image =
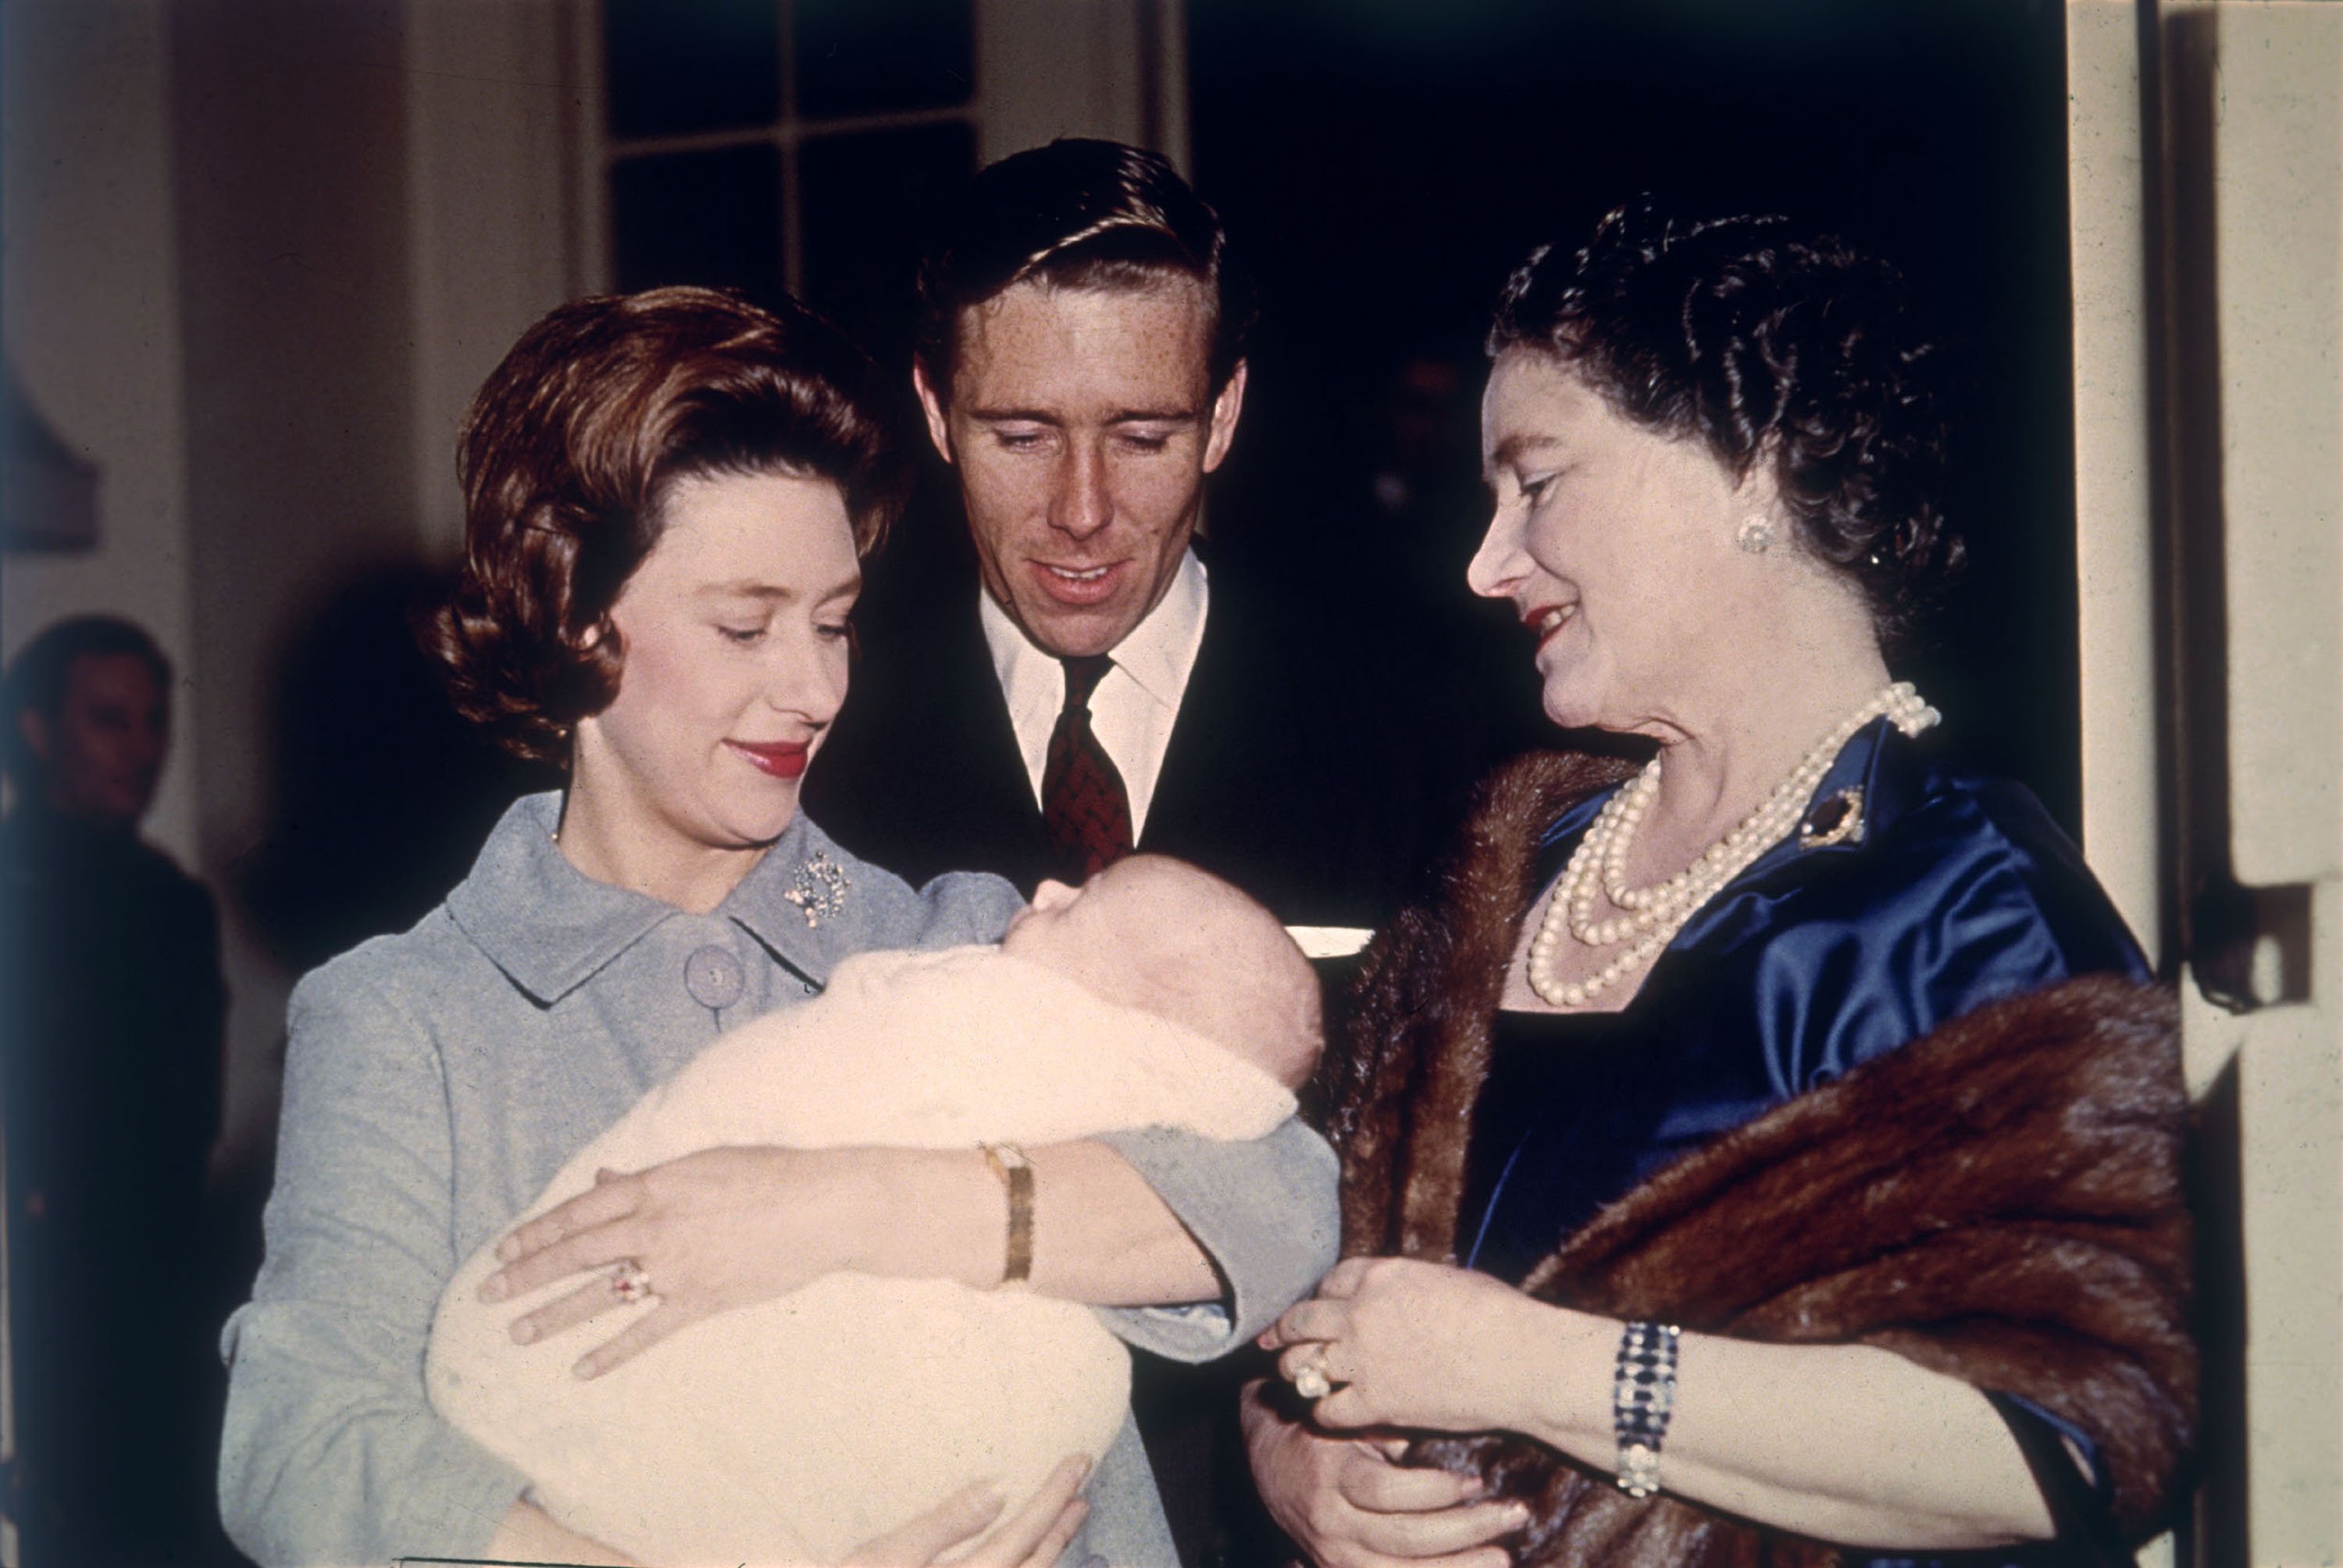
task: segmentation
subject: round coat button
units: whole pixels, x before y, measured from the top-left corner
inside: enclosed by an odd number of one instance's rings
[[[740,961],[728,950],[711,945],[696,950],[687,960],[683,977],[688,992],[701,1005],[719,1010],[731,1006],[740,999],[746,989],[746,975]]]

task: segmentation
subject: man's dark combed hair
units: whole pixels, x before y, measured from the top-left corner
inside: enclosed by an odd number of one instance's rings
[[[1649,196],[1608,213],[1575,256],[1544,246],[1510,276],[1486,344],[1491,357],[1521,347],[1554,353],[1624,417],[1673,438],[1698,437],[1737,477],[1767,461],[1805,548],[1859,585],[1884,643],[1898,645],[1962,565],[1964,546],[1942,515],[1946,431],[1934,379],[1937,353],[1912,319],[1902,277],[1885,263],[1776,216],[1696,220],[1666,213]]]
[[[841,490],[860,555],[878,545],[902,506],[906,474],[874,365],[840,329],[790,300],[769,311],[722,292],[671,286],[629,296],[584,298],[558,307],[527,331],[476,396],[458,437],[458,471],[467,503],[467,560],[429,637],[458,709],[528,760],[565,761],[569,728],[615,698],[624,648],[608,615],[624,585],[659,539],[666,500],[679,480],[712,476],[787,474],[829,480]]]
[[[39,763],[25,744],[17,719],[29,710],[54,720],[62,709],[74,665],[82,658],[134,656],[143,660],[167,698],[173,687],[173,666],[148,631],[136,623],[109,614],[85,614],[65,618],[41,630],[18,651],[0,682],[6,715],[5,730],[0,730],[0,760],[21,789],[31,790],[39,776]]]
[[[927,254],[919,271],[917,353],[940,393],[948,396],[961,312],[1029,279],[1071,289],[1141,289],[1172,276],[1191,277],[1202,286],[1212,318],[1210,385],[1216,395],[1242,358],[1255,311],[1248,282],[1232,259],[1220,218],[1158,154],[1104,140],[1061,139],[994,163],[977,175]]]

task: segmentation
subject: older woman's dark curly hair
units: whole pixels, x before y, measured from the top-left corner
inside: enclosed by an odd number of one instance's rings
[[[467,503],[467,560],[427,640],[446,667],[456,708],[529,760],[566,762],[569,729],[615,699],[624,649],[609,613],[626,582],[659,540],[665,502],[679,480],[713,476],[781,473],[833,481],[841,491],[860,556],[874,549],[901,508],[906,478],[873,363],[835,327],[790,300],[769,311],[713,289],[671,286],[628,296],[584,298],[557,308],[527,331],[476,395],[458,437],[458,471]]]
[[[1897,645],[1962,564],[1963,543],[1944,519],[1945,427],[1932,377],[1936,354],[1911,320],[1901,276],[1885,263],[1778,216],[1736,216],[1701,221],[1666,215],[1648,196],[1604,216],[1587,245],[1572,256],[1542,246],[1507,280],[1486,345],[1491,357],[1521,347],[1554,353],[1627,418],[1674,438],[1699,437],[1736,478],[1767,461],[1805,547],[1861,588],[1883,643]]]

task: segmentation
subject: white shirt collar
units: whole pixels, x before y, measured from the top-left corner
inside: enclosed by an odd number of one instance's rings
[[[1209,607],[1208,574],[1192,549],[1185,553],[1164,596],[1111,654],[1114,665],[1091,699],[1092,730],[1123,778],[1131,808],[1134,835],[1142,830],[1172,727],[1201,645]],[[1031,644],[990,596],[980,589],[980,624],[1038,801],[1049,739],[1064,699],[1064,673],[1058,658]]]

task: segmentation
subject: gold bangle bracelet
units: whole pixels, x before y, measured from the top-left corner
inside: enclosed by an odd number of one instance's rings
[[[979,1147],[990,1169],[1005,1186],[1008,1201],[1008,1221],[1001,1283],[1009,1286],[1030,1279],[1033,1254],[1033,1169],[1022,1150],[1013,1143],[980,1143]]]

